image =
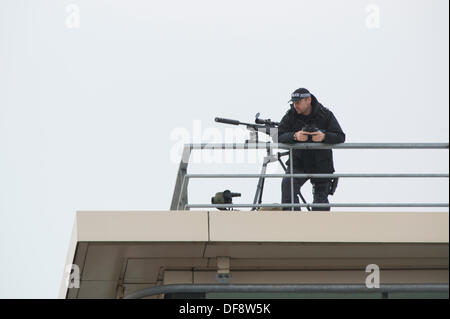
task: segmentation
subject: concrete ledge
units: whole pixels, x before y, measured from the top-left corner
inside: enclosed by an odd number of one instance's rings
[[[380,212],[296,212],[263,211],[265,212],[210,212],[210,241],[224,242],[228,241],[243,242],[343,242],[397,243],[449,243],[449,214],[432,212],[424,213]]]
[[[191,242],[202,241],[208,241],[208,215],[207,211],[197,212],[175,211],[79,211],[77,214],[78,236],[77,240],[80,242],[87,241],[120,241],[124,242],[131,241],[137,242],[142,241],[154,241],[158,242],[185,241]]]
[[[299,242],[396,243],[449,243],[449,214],[436,212],[417,212],[413,213],[391,212],[300,212],[275,211],[245,212],[228,211],[224,212],[190,211],[82,211],[77,213],[77,242],[94,241],[179,242]]]

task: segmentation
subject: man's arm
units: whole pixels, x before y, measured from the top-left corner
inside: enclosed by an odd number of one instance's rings
[[[278,127],[278,143],[291,144],[295,142],[294,137],[295,132],[291,125],[289,121],[289,117],[288,113],[286,113],[280,122],[279,126]]]
[[[329,122],[328,127],[325,134],[326,134],[323,143],[329,144],[333,144],[344,143],[345,141],[345,134],[342,130],[338,122],[333,113],[331,113],[330,121]]]

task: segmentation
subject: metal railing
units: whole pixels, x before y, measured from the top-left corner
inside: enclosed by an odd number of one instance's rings
[[[286,149],[291,159],[294,149],[305,149],[309,150],[328,149],[445,149],[449,150],[449,143],[349,143],[335,144],[309,143],[283,144],[274,143],[208,144],[185,144],[182,155],[176,181],[170,210],[188,210],[191,208],[213,208],[254,207],[291,207],[292,211],[296,207],[326,208],[331,207],[449,207],[449,203],[340,203],[318,204],[308,203],[304,204],[300,203],[294,203],[294,178],[449,178],[449,173],[437,174],[294,174],[291,160],[289,166],[290,174],[265,174],[265,170],[262,174],[188,174],[187,169],[192,150],[212,150],[263,149],[267,151],[267,157],[269,162],[279,160],[272,152],[275,149]],[[277,204],[261,204],[257,203],[247,204],[189,204],[187,192],[190,179],[203,178],[282,178],[289,177],[291,189],[291,203]]]
[[[381,293],[385,299],[388,293],[448,293],[449,289],[448,284],[386,284],[382,285],[378,288],[369,288],[364,285],[358,284],[172,284],[147,288],[130,294],[125,296],[124,299],[138,299],[156,295],[174,293]]]

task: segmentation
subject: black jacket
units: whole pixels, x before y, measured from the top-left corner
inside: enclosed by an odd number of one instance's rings
[[[326,136],[323,143],[328,144],[336,144],[345,142],[345,135],[335,117],[331,111],[318,102],[316,98],[312,95],[312,113],[308,116],[298,115],[292,104],[290,109],[286,113],[282,119],[278,128],[278,143],[292,144],[295,143],[304,143],[293,140],[294,133],[301,130],[307,124],[313,124],[321,130],[325,132]],[[333,157],[331,149],[313,150],[294,149],[293,154],[294,160],[293,164],[295,168],[302,169],[307,173],[334,173]],[[289,160],[285,163],[289,166]]]

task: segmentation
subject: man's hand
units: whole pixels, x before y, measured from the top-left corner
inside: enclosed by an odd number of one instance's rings
[[[307,141],[310,134],[310,133],[302,131],[299,131],[295,133],[295,137],[297,141],[303,142]]]
[[[308,133],[308,134],[312,136],[312,141],[315,142],[320,142],[324,141],[326,134],[319,130],[319,131]]]

